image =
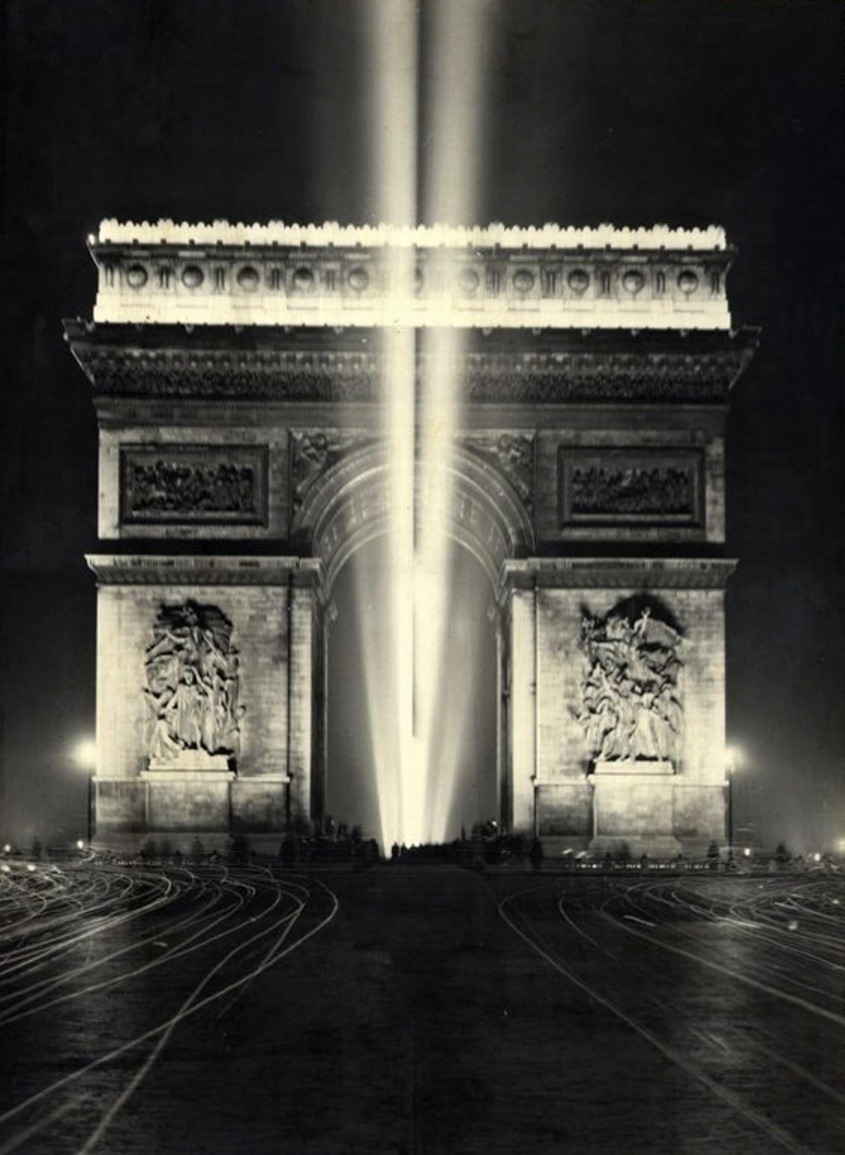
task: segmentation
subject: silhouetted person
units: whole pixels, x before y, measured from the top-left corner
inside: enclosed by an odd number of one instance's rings
[[[532,843],[530,851],[530,859],[532,868],[535,872],[539,872],[542,866],[544,855],[542,843],[539,838],[535,838]]]

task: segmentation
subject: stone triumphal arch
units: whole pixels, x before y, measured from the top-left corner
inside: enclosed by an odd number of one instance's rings
[[[326,653],[334,578],[354,550],[383,532],[391,512],[387,441],[380,415],[386,388],[384,340],[389,327],[459,329],[460,424],[448,459],[449,531],[476,557],[491,580],[497,630],[498,774],[503,826],[571,846],[665,853],[698,849],[724,834],[724,589],[734,563],[725,556],[725,424],[731,388],[753,355],[755,334],[732,328],[725,283],[733,253],[720,228],[697,230],[376,228],[104,223],[88,243],[99,274],[93,319],[65,323],[71,349],[91,382],[99,429],[99,537],[102,551],[87,558],[98,584],[96,835],[103,844],[136,843],[151,834],[213,842],[239,832],[274,844],[296,819],[322,817],[326,777]],[[391,282],[389,252],[408,253],[413,273],[407,291]],[[424,370],[424,343],[417,342],[417,369]]]

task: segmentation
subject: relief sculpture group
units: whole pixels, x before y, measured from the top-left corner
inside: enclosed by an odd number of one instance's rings
[[[672,626],[653,617],[646,606],[634,620],[623,614],[612,613],[603,620],[585,614],[582,621],[581,645],[588,661],[582,687],[582,709],[579,715],[593,757],[597,760],[670,760],[675,757],[682,716],[677,677],[682,663],[677,651],[682,637]]]
[[[219,611],[188,602],[182,606],[162,608],[154,627],[155,640],[146,651],[146,699],[150,710],[149,755],[151,762],[160,764],[172,761],[184,750],[204,751],[209,755],[237,753],[240,721],[243,710],[238,701],[238,654],[230,645],[231,626]]]

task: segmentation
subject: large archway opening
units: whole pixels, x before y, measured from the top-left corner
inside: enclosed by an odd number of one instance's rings
[[[495,784],[493,742],[495,711],[478,681],[478,670],[490,671],[483,684],[491,687],[498,672],[487,610],[498,594],[506,559],[529,555],[534,531],[526,504],[485,442],[481,446],[453,445],[447,458],[408,495],[392,484],[385,444],[372,443],[344,454],[305,495],[294,524],[320,563],[326,592],[341,611],[345,600],[336,583],[349,563],[355,576],[345,626],[335,622],[330,633],[327,745],[319,750],[320,796],[330,808],[348,807],[351,799],[324,790],[323,767],[337,779],[340,751],[350,745],[349,767],[375,766],[374,801],[367,804],[366,825],[383,844],[441,842],[460,833],[460,828],[499,813],[480,766],[488,764]],[[364,696],[365,707],[339,731],[331,718],[348,682],[347,694]],[[474,807],[457,784],[474,778],[485,784]],[[474,718],[489,715],[488,740],[478,743]],[[358,621],[343,662],[338,656],[353,619]],[[489,647],[487,660],[479,660],[484,635]],[[351,741],[357,730],[364,732],[365,740]],[[479,633],[480,622],[487,622],[486,635]]]
[[[326,811],[333,819],[377,838],[381,835],[383,802],[378,793],[392,787],[375,768],[388,762],[397,705],[390,681],[372,678],[372,663],[389,670],[390,637],[384,611],[389,596],[384,537],[376,537],[357,548],[338,572],[331,594],[338,613],[329,635],[327,692],[328,702]],[[448,659],[435,691],[437,722],[433,749],[434,773],[429,775],[427,795],[418,801],[430,811],[433,835],[448,841],[470,831],[475,824],[499,817],[496,751],[496,644],[494,624],[489,613],[493,595],[491,578],[470,550],[456,545],[451,551],[450,580],[447,602]]]

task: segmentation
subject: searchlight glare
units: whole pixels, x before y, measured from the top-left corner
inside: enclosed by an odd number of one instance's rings
[[[385,565],[388,584],[386,611],[387,650],[386,661],[365,661],[366,690],[381,826],[381,846],[420,840],[410,818],[421,809],[413,793],[416,778],[411,740],[413,719],[413,601],[415,341],[414,329],[396,323],[395,307],[410,295],[413,276],[413,254],[410,247],[398,245],[385,247],[385,276],[391,290],[383,298],[380,408],[387,455],[388,504]],[[416,222],[417,100],[418,27],[415,6],[408,0],[371,7],[371,48],[373,60],[370,112],[375,150],[375,201],[381,221],[411,226]],[[359,606],[366,593],[359,588]]]
[[[454,443],[460,425],[463,334],[445,315],[443,326],[426,330],[421,339],[408,322],[406,304],[413,296],[416,266],[412,245],[395,244],[384,247],[386,293],[380,322],[383,335],[381,397],[382,428],[387,448],[386,623],[390,649],[387,662],[365,657],[365,676],[383,846],[445,840],[467,710],[459,695],[441,692],[447,680],[450,579],[454,553],[449,531],[454,502]],[[372,78],[369,108],[375,147],[375,201],[380,219],[392,225],[414,226],[418,221],[417,166],[420,155],[419,114],[422,110],[427,147],[424,195],[426,215],[434,221],[472,224],[476,215],[485,26],[483,5],[442,3],[431,7],[430,49],[425,77],[419,70],[419,14],[410,0],[371,7]],[[446,285],[458,283],[466,253],[443,250],[437,274]],[[426,96],[424,109],[417,107],[421,78]]]
[[[461,425],[463,384],[461,373],[467,330],[448,324],[423,331],[420,379],[420,440],[419,517],[415,563],[415,677],[419,755],[424,780],[428,840],[443,841],[450,835],[447,824],[452,807],[468,712],[464,695],[446,691],[454,686],[449,641],[454,610],[449,598],[455,547],[449,534],[456,500],[454,460],[456,437]],[[481,80],[484,70],[485,22],[481,5],[442,3],[432,6],[432,46],[424,83],[429,98],[424,109],[429,163],[423,175],[425,210],[431,220],[471,225],[476,218],[480,138]],[[443,285],[460,285],[466,252],[444,249],[438,274]]]

